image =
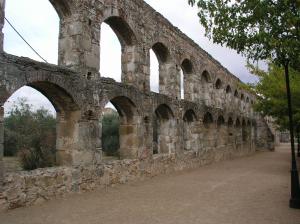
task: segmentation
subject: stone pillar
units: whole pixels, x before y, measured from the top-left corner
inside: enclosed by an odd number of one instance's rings
[[[98,119],[90,119],[88,120],[82,120],[78,122],[78,130],[76,138],[78,141],[77,147],[73,149],[72,155],[73,165],[78,166],[86,166],[90,165],[99,164],[101,160],[102,155],[101,150],[101,125]]]
[[[1,105],[0,108],[0,189],[3,183],[4,173],[3,154],[4,156],[4,109]]]
[[[160,63],[159,68],[159,85],[160,93],[177,99],[180,99],[180,67],[175,64],[171,62],[167,62],[163,63]]]
[[[143,69],[143,63],[145,63],[141,60],[146,60],[143,51],[140,47],[141,46],[124,46],[122,49],[121,64],[122,62],[122,82],[126,84],[131,85],[143,92],[146,92],[150,90],[150,87],[148,82],[145,77]]]
[[[99,76],[100,56],[99,42],[100,40],[100,23],[96,21],[89,17],[88,12],[82,10],[82,13],[74,14],[69,17],[62,18],[60,22],[59,49],[58,65],[63,65],[70,68],[82,73],[82,75],[88,79],[96,78]]]
[[[4,26],[5,8],[5,0],[0,0],[0,52],[3,52],[3,45],[4,39],[4,35],[2,31]]]

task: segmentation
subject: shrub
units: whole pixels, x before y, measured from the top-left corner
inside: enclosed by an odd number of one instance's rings
[[[21,98],[14,107],[8,114],[8,115],[4,120],[4,156],[19,156],[23,168],[28,170],[55,165],[56,121],[52,114],[47,110],[43,108],[33,111],[25,98]]]
[[[102,124],[102,149],[105,153],[108,156],[112,156],[119,157],[119,146],[120,148],[119,139],[119,124],[120,126],[119,116],[117,112],[112,113],[103,115]]]

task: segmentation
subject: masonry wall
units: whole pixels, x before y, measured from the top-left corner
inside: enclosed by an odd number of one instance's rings
[[[29,205],[73,192],[80,192],[94,189],[98,187],[124,183],[179,170],[193,168],[219,161],[252,154],[259,149],[272,148],[272,134],[262,117],[253,111],[252,106],[256,97],[240,87],[240,81],[185,35],[171,24],[142,0],[110,0],[100,1],[76,0],[62,1],[50,0],[60,17],[59,54],[58,66],[38,62],[28,59],[7,54],[0,49],[0,200],[0,209],[6,209]],[[41,91],[53,104],[57,112],[57,127],[56,150],[58,167],[11,173],[6,172],[3,168],[3,106],[6,101],[16,90],[26,85]],[[99,73],[100,59],[100,26],[102,22],[108,23],[118,35],[122,48],[122,82],[118,83],[111,79],[101,77]],[[104,162],[101,144],[101,121],[104,108],[109,101],[116,106],[121,117],[120,136],[120,149],[121,161]],[[154,50],[160,62],[160,93],[150,92],[150,67],[149,52],[150,48]],[[180,101],[180,68],[184,71],[185,99]],[[3,25],[4,1],[0,0],[0,29]],[[3,35],[0,35],[1,47],[3,42]]]

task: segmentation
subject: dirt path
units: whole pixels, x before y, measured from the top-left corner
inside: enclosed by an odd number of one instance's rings
[[[190,224],[300,224],[300,210],[289,209],[288,205],[289,195],[289,151],[287,147],[280,147],[274,152],[259,153],[254,156],[224,162],[200,168],[196,170],[158,177],[142,182],[111,188],[107,192],[103,190],[71,196],[64,199],[51,201],[39,206],[18,209],[0,215],[0,224],[135,224]]]

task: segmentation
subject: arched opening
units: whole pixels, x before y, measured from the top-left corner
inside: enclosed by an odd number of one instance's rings
[[[196,151],[198,145],[198,141],[199,137],[197,131],[197,127],[196,123],[197,119],[196,115],[194,111],[190,109],[186,111],[183,118],[184,124],[183,132],[184,144],[184,150],[189,151],[194,150],[192,151]]]
[[[233,125],[234,127],[234,122],[232,118],[233,117],[229,117],[227,122],[228,128],[228,143],[229,145],[233,145],[234,143],[234,132]]]
[[[168,74],[169,66],[170,54],[168,48],[163,44],[159,42],[153,45],[151,49],[153,50],[154,54],[155,55],[152,55],[150,50],[150,82],[152,79],[152,83],[150,83],[150,86],[152,86],[151,90],[154,91],[158,89],[158,93],[165,94],[167,93],[167,85],[171,84],[169,79],[168,81],[169,72]],[[155,82],[157,79],[157,62],[158,62],[158,88],[156,87],[157,85]],[[155,58],[157,59],[157,61],[156,62]]]
[[[101,26],[101,39],[100,44],[101,48],[100,55],[100,73],[102,77],[112,78],[113,79],[118,82],[121,82],[121,76],[122,72],[121,65],[121,45],[116,35],[109,25],[105,24],[107,23],[102,23]]]
[[[216,105],[217,108],[222,108],[224,101],[225,97],[224,99],[223,85],[222,81],[218,78],[216,82],[215,83],[215,88],[216,90],[214,91],[215,95],[214,93]]]
[[[239,95],[239,94],[237,90],[235,90],[234,95],[237,99]]]
[[[159,63],[157,58],[156,55],[152,49],[150,49],[150,90],[154,92],[159,93]]]
[[[78,106],[67,92],[55,84],[47,82],[33,82],[19,89],[12,94],[8,94],[9,98],[5,102],[1,108],[2,111],[1,115],[4,122],[0,127],[4,133],[4,140],[3,147],[5,156],[18,156],[22,167],[27,170],[58,165],[71,165],[73,161],[72,151],[77,142],[75,135],[77,123],[80,115]],[[13,163],[9,163],[6,170],[15,170],[21,167],[12,167]]]
[[[244,94],[242,92],[241,97],[241,101],[244,101]]]
[[[106,105],[102,111],[102,119],[101,123],[102,129],[101,140],[102,146],[101,144],[103,155],[103,160],[107,160],[120,159],[120,138],[119,134],[120,124],[120,117],[115,107],[109,102]]]
[[[138,131],[140,124],[140,118],[138,114],[137,109],[135,105],[131,100],[124,96],[119,96],[110,100],[110,101],[105,107],[102,112],[102,150],[104,153],[104,159],[108,160],[113,159],[118,159],[137,158],[138,152],[140,145],[140,140],[139,136]]]
[[[181,99],[185,99],[191,101],[192,101],[195,99],[197,92],[195,89],[196,84],[194,83],[193,76],[193,66],[190,60],[188,59],[184,59],[181,64],[181,68],[180,72],[181,78],[180,76],[181,84]]]
[[[135,49],[136,39],[134,33],[128,24],[121,17],[113,16],[103,20],[105,21],[101,24],[100,61],[100,72],[101,76],[111,78],[118,82],[122,82],[130,84],[136,83],[136,78],[134,75],[136,69],[135,65],[136,55],[136,47]]]
[[[249,135],[246,121],[243,119],[242,124],[242,139],[243,143],[247,143],[248,141]]]
[[[217,121],[217,125],[218,129],[217,127],[218,135],[217,133],[218,138],[217,145],[218,143],[218,147],[222,147],[226,146],[227,142],[226,143],[227,137],[227,129],[225,125],[225,120],[223,116],[221,116],[223,115],[219,116]]]
[[[249,103],[250,99],[249,101],[249,97],[246,98],[246,103]]]
[[[207,106],[208,105],[210,104],[210,79],[211,81],[210,74],[206,71],[204,71],[201,76],[201,86],[202,94],[202,98]]]
[[[239,119],[239,118],[237,118],[235,124],[235,142],[236,148],[238,151],[241,147],[242,141],[241,125],[241,123]]]
[[[205,128],[203,136],[204,136],[204,145],[207,147],[214,147],[215,145],[215,130],[213,117],[211,113],[207,112],[204,116],[203,120],[203,124]]]
[[[175,148],[175,122],[174,115],[170,107],[165,104],[160,104],[155,111],[153,128],[153,154],[164,153],[171,153]]]
[[[229,94],[233,93],[232,92],[232,90],[230,86],[230,85],[227,85],[226,89],[226,93]]]
[[[215,88],[217,89],[221,89],[222,87],[222,81],[219,79],[218,78],[215,84]]]
[[[181,99],[185,99],[185,89],[186,91],[185,86],[185,77],[182,69],[180,69],[180,97]]]
[[[67,4],[63,0],[59,5],[58,1],[52,0],[50,4],[49,0],[39,0],[41,1],[29,0],[24,1],[16,0],[6,1],[5,14],[6,17],[22,35],[26,40],[44,59],[53,64],[57,64],[58,58],[58,47],[59,25],[59,19],[58,14],[61,16],[70,13]],[[5,22],[4,29],[4,48],[5,52],[15,55],[28,57],[38,61],[44,61],[33,52],[30,48],[17,34],[7,22]]]

